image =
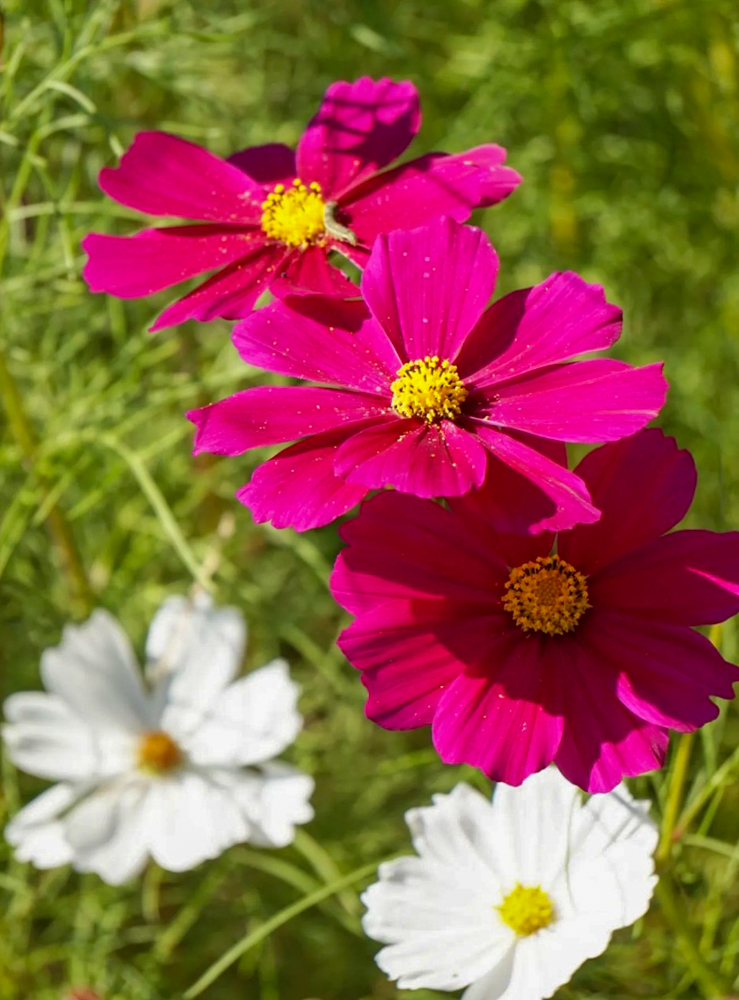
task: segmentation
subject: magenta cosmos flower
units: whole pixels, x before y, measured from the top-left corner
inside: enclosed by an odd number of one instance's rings
[[[424,497],[460,495],[482,485],[486,475],[496,483],[513,530],[558,529],[599,518],[582,479],[565,468],[564,441],[606,441],[632,434],[658,413],[667,389],[658,364],[636,369],[620,361],[596,359],[565,363],[576,355],[607,348],[620,336],[621,311],[605,301],[603,290],[571,273],[554,274],[539,286],[510,293],[485,311],[494,286],[499,261],[488,239],[481,231],[444,218],[424,228],[378,237],[362,278],[363,302],[343,302],[310,295],[272,303],[235,326],[233,340],[246,363],[325,385],[251,388],[187,415],[197,426],[195,450],[234,456],[257,446],[303,439],[258,468],[238,496],[251,510],[255,519],[302,530],[324,524],[353,507],[369,490],[388,486]],[[511,506],[506,496],[509,479],[519,486],[520,504]]]
[[[101,189],[121,204],[152,215],[201,220],[202,225],[147,229],[127,238],[91,233],[82,243],[90,258],[83,274],[91,290],[128,298],[145,296],[212,270],[217,273],[161,314],[151,329],[162,329],[192,318],[203,321],[247,315],[265,288],[280,296],[287,291],[356,296],[356,286],[328,261],[334,249],[363,267],[376,235],[398,228],[407,229],[444,214],[465,221],[473,209],[496,204],[513,191],[522,178],[503,164],[506,153],[499,145],[484,145],[456,155],[430,154],[380,173],[403,152],[421,125],[417,91],[411,83],[364,77],[353,83],[337,82],[328,87],[323,103],[293,152],[286,145],[272,144],[246,149],[224,160],[187,141],[162,132],[140,132],[116,169],[106,168],[100,174]]]
[[[408,729],[431,724],[434,745],[445,763],[467,763],[481,768],[489,777],[515,785],[553,761],[567,778],[590,792],[607,792],[623,778],[660,767],[667,744],[667,728],[690,732],[717,716],[712,696],[730,698],[739,674],[693,626],[720,622],[739,612],[739,534],[687,529],[664,535],[686,514],[695,489],[693,458],[658,430],[652,429],[591,452],[577,467],[602,515],[600,521],[558,534],[554,555],[552,535],[516,536],[501,534],[496,502],[487,504],[490,488],[453,502],[451,508],[395,493],[383,493],[369,500],[341,532],[349,547],[339,557],[331,580],[334,597],[357,618],[340,636],[339,647],[361,672],[368,693],[367,716],[387,729]],[[518,503],[513,489],[507,502]]]

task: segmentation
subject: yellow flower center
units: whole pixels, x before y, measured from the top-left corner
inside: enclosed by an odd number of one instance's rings
[[[550,897],[538,886],[525,887],[518,882],[515,887],[505,898],[502,904],[497,908],[503,921],[519,936],[528,936],[550,924],[554,918],[554,908]]]
[[[455,366],[447,360],[441,361],[437,356],[427,357],[406,363],[398,370],[396,379],[391,384],[393,409],[402,417],[418,417],[430,423],[446,418],[453,420],[460,414],[467,392]]]
[[[178,745],[165,731],[155,730],[144,733],[138,747],[137,758],[138,768],[154,773],[162,773],[170,771],[178,767],[182,761],[182,753]]]
[[[502,602],[504,609],[511,614],[516,624],[525,631],[543,632],[549,635],[558,635],[573,631],[588,607],[588,592],[585,576],[555,554],[528,562],[511,570]]]
[[[278,184],[262,204],[261,229],[269,237],[282,242],[292,247],[303,247],[319,242],[325,235],[324,215],[326,206],[321,195],[321,186],[315,182],[306,187],[301,180],[296,178],[287,190],[283,184]]]

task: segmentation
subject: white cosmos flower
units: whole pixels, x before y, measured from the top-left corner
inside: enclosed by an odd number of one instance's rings
[[[368,888],[362,898],[367,908],[362,925],[369,936],[387,945],[377,954],[376,963],[402,989],[426,988],[448,991],[466,987],[462,1000],[538,1000],[552,996],[585,960],[604,952],[614,929],[628,925],[646,912],[656,881],[652,857],[658,833],[648,817],[648,802],[635,801],[623,785],[609,794],[592,796],[583,804],[578,790],[552,768],[529,777],[519,789],[498,784],[492,803],[468,785],[460,784],[448,795],[434,795],[432,806],[410,810],[406,815],[417,856],[398,859],[379,866],[379,881]]]
[[[60,645],[45,652],[40,666],[46,692],[13,694],[5,703],[4,740],[16,766],[34,775],[59,782],[25,807],[4,830],[18,857],[43,869],[70,863],[78,870],[95,872],[108,882],[118,885],[139,873],[150,856],[165,869],[183,871],[216,856],[235,843],[248,841],[267,846],[284,846],[294,838],[294,826],[311,820],[312,778],[274,758],[293,742],[303,723],[297,708],[298,687],[290,680],[287,664],[279,659],[236,680],[245,642],[245,624],[235,608],[217,608],[203,595],[192,602],[183,597],[168,598],[154,617],[147,641],[147,674],[153,681],[152,690],[145,689],[129,641],[116,620],[105,611],[96,611],[84,625],[66,627]]]

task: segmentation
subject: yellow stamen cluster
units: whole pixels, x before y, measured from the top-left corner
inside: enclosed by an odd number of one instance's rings
[[[325,204],[321,195],[321,186],[315,182],[306,187],[301,180],[296,178],[287,190],[283,184],[278,184],[262,204],[261,229],[269,237],[282,242],[292,247],[303,247],[319,242],[325,235],[324,213]]]
[[[503,608],[511,614],[516,624],[525,631],[542,632],[549,635],[559,635],[573,631],[589,606],[587,583],[582,573],[556,555],[552,555],[527,562],[511,571],[502,602]]]
[[[454,420],[460,414],[467,392],[455,366],[447,360],[441,361],[437,356],[427,357],[406,363],[398,370],[396,380],[391,383],[393,409],[402,417],[419,417],[430,424],[444,418]]]
[[[153,773],[163,773],[174,770],[182,763],[182,753],[178,745],[165,731],[155,730],[144,733],[139,743],[137,757],[138,768]]]
[[[502,920],[519,936],[528,936],[550,924],[554,918],[554,908],[550,897],[538,886],[525,887],[518,882],[515,887],[505,898],[503,902],[498,908]]]

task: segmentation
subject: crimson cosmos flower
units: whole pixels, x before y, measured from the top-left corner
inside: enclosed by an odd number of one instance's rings
[[[553,761],[567,778],[590,792],[610,791],[621,779],[660,767],[668,741],[666,730],[692,731],[718,716],[712,697],[731,698],[739,674],[693,626],[717,623],[739,613],[739,534],[687,529],[666,534],[686,513],[696,488],[693,458],[655,428],[594,450],[576,468],[602,513],[599,521],[559,533],[552,553],[553,535],[519,536],[501,534],[496,500],[488,504],[491,487],[451,502],[449,510],[433,502],[387,492],[370,499],[340,533],[348,545],[337,561],[331,584],[335,600],[357,617],[338,639],[342,651],[361,672],[368,693],[367,716],[386,728],[403,730],[431,724],[434,746],[446,763],[467,763],[481,768],[489,777],[515,785]],[[511,488],[506,502],[517,505],[516,490]]]
[[[146,296],[212,270],[217,273],[161,313],[151,330],[165,328],[192,318],[203,321],[246,316],[265,288],[276,294],[312,292],[347,297],[357,296],[356,286],[328,261],[334,249],[363,268],[376,235],[398,228],[407,229],[444,214],[464,222],[473,209],[497,204],[519,185],[521,177],[503,164],[507,152],[491,143],[454,155],[431,153],[389,170],[382,170],[403,153],[421,124],[418,95],[412,83],[364,77],[353,83],[335,82],[328,88],[321,106],[294,151],[280,144],[251,147],[223,160],[199,146],[164,132],[140,132],[117,168],[104,168],[99,177],[101,189],[121,204],[152,215],[201,220],[201,225],[146,229],[126,238],[92,233],[82,242],[89,259],[83,274],[91,290],[128,298]]]
[[[602,289],[572,273],[554,274],[537,287],[511,292],[486,309],[497,276],[498,258],[487,237],[479,230],[444,218],[419,229],[379,236],[361,279],[362,302],[346,302],[314,296],[294,297],[272,303],[236,325],[232,338],[245,361],[266,370],[325,384],[321,386],[271,386],[251,388],[187,415],[197,426],[195,450],[234,456],[258,446],[304,438],[259,467],[239,496],[258,520],[303,530],[325,524],[351,508],[370,490],[387,486],[425,497],[461,495],[492,478],[515,531],[558,529],[599,518],[581,478],[566,469],[563,442],[598,442],[622,438],[642,428],[663,406],[666,388],[660,363],[639,368],[603,358],[570,362],[582,353],[605,350],[619,338],[622,311],[606,301]],[[509,504],[506,483],[517,483],[517,504]]]

